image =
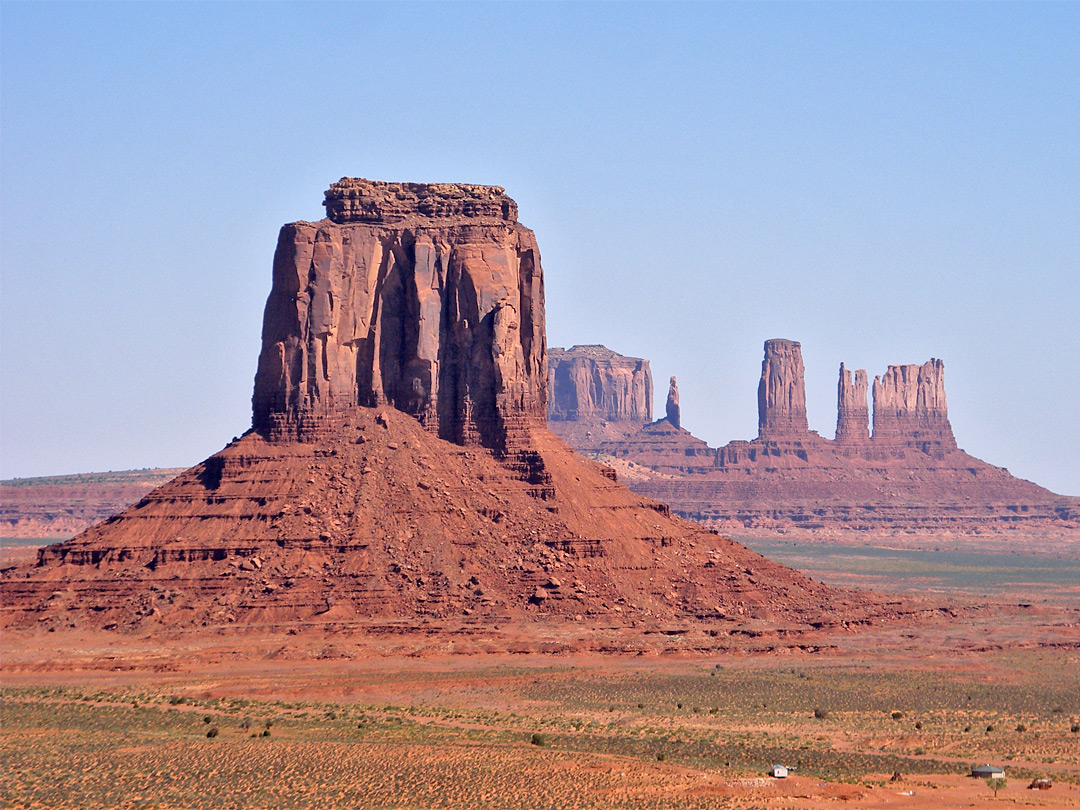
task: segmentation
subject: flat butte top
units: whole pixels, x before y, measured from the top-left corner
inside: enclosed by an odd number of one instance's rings
[[[417,218],[432,220],[469,219],[491,219],[509,222],[517,222],[518,208],[516,202],[507,195],[503,187],[455,183],[408,183],[373,181],[361,178],[343,177],[325,192],[324,204],[329,219],[338,224],[353,223],[390,223]]]

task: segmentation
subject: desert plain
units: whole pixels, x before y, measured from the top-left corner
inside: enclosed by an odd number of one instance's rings
[[[901,547],[873,551],[876,572],[867,572],[866,546],[850,545],[825,555],[810,544],[787,540],[770,545],[772,556],[832,583],[890,589],[905,603],[938,608],[868,628],[790,633],[765,621],[729,634],[689,620],[650,628],[635,622],[493,624],[463,620],[396,627],[393,622],[314,622],[286,627],[226,626],[147,632],[50,630],[5,632],[3,641],[0,806],[15,808],[861,808],[1080,807],[1080,583],[1070,579],[1080,560],[1030,544],[1016,559],[1027,575],[1001,576],[1001,555],[967,547],[961,564],[947,556],[936,567]],[[997,791],[968,773],[981,762],[1005,766],[1007,784]],[[785,780],[767,776],[773,763],[792,769]],[[1034,779],[1050,779],[1050,790],[1027,789]],[[6,561],[29,555],[8,544]]]

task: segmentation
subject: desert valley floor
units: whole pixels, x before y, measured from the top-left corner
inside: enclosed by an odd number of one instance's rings
[[[1080,807],[1080,559],[1057,546],[1014,552],[951,542],[888,549],[757,540],[758,549],[829,583],[883,588],[939,608],[918,618],[853,631],[806,633],[791,637],[762,623],[733,634],[686,621],[660,627],[453,623],[404,628],[390,624],[326,623],[287,629],[224,626],[171,634],[55,631],[4,632],[0,806],[16,808],[836,808]],[[1007,786],[997,792],[968,774],[973,764],[1005,765]],[[32,549],[7,542],[4,558],[25,558]],[[787,780],[766,775],[773,763],[792,768]],[[1050,790],[1027,789],[1039,778],[1052,780]]]

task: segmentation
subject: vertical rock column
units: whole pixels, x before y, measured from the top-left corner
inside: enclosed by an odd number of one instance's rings
[[[842,362],[839,371],[838,394],[838,414],[835,439],[838,443],[849,444],[867,444],[870,438],[869,429],[869,412],[867,399],[868,387],[868,379],[866,371],[861,369],[855,371],[853,377]]]
[[[764,357],[758,391],[759,421],[759,439],[766,440],[804,437],[809,432],[806,411],[804,370],[800,342],[783,339],[770,339],[764,343]]]
[[[676,381],[676,376],[670,377],[669,390],[666,402],[666,419],[676,428],[681,428],[680,416],[679,394]]]

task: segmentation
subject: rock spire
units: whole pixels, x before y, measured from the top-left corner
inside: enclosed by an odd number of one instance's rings
[[[806,436],[808,432],[803,361],[800,342],[783,339],[772,339],[765,342],[761,376],[758,391],[759,421],[759,440],[771,440]]]
[[[675,375],[670,378],[669,389],[666,402],[666,418],[675,428],[681,428],[680,415],[679,394]]]
[[[869,440],[869,413],[867,401],[868,379],[866,371],[861,369],[855,371],[853,376],[841,362],[839,371],[838,394],[838,414],[835,438],[838,443],[851,444],[866,444]]]
[[[873,439],[875,443],[908,445],[926,452],[955,450],[957,446],[948,418],[944,382],[944,362],[938,359],[932,359],[923,364],[890,365],[886,373],[873,381]]]

